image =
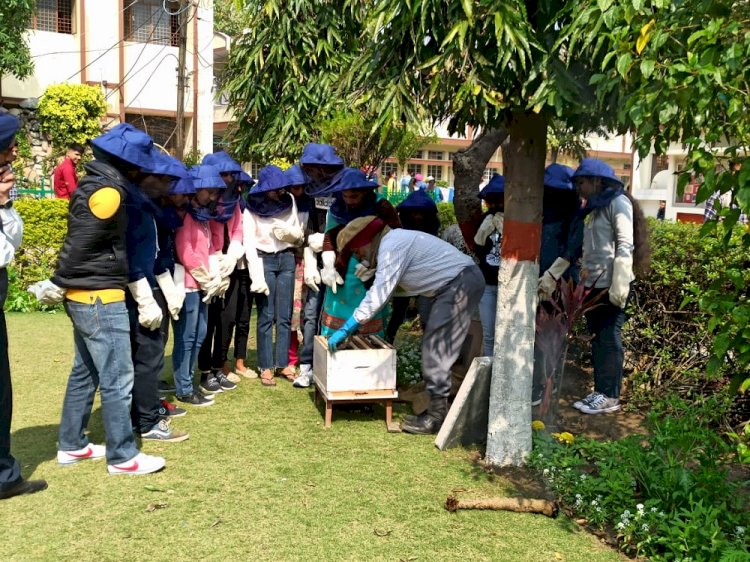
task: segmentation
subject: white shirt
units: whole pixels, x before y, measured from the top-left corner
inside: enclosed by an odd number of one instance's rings
[[[296,204],[295,202],[291,207],[283,213],[270,217],[262,217],[252,213],[247,208],[243,213],[243,244],[247,252],[258,250],[267,253],[274,253],[282,251],[294,246],[294,244],[282,241],[275,237],[273,233],[273,227],[283,226],[301,229]]]
[[[15,208],[0,208],[0,220],[2,220],[2,225],[3,231],[0,235],[0,268],[7,267],[14,257],[16,251],[21,244],[23,235],[23,222],[19,214]]]
[[[422,232],[403,229],[393,229],[383,236],[378,252],[376,273],[373,284],[353,314],[355,320],[361,324],[371,319],[387,302],[394,291],[400,296],[412,296],[416,295],[433,296],[443,287],[451,281],[465,268],[474,265],[472,259],[441,239]]]

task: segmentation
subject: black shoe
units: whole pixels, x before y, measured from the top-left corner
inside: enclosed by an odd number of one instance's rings
[[[222,391],[226,391],[233,390],[237,388],[236,384],[231,382],[223,372],[220,371],[216,373],[215,378],[219,385]]]
[[[174,385],[165,381],[161,380],[158,383],[158,392],[161,398],[162,397],[175,392],[176,389]]]
[[[158,415],[161,417],[181,417],[186,415],[187,411],[170,403],[165,400],[160,400],[160,406],[158,410]]]
[[[215,401],[210,400],[199,393],[193,390],[193,393],[189,395],[176,397],[178,401],[200,407],[209,406],[213,405]]]
[[[410,415],[405,417],[402,423],[402,431],[414,434],[437,434],[447,414],[448,407],[447,402],[447,398],[432,398],[428,410],[424,413],[418,416]]]
[[[47,489],[48,485],[45,480],[21,480],[18,484],[4,491],[0,491],[0,500],[10,498],[16,496],[35,493]]]
[[[223,392],[222,386],[219,383],[216,376],[209,376],[199,384],[199,388],[202,393],[206,395],[211,395]]]
[[[531,407],[535,407],[541,404],[544,396],[544,388],[543,387],[539,388],[532,388],[532,394]]]

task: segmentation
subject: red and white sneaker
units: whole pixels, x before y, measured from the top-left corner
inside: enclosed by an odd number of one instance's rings
[[[106,450],[104,445],[90,444],[81,449],[73,451],[66,451],[58,450],[57,455],[57,460],[58,464],[65,465],[77,463],[84,460],[96,460],[104,457]]]
[[[167,463],[163,457],[150,456],[143,453],[140,453],[132,459],[126,462],[120,464],[107,466],[108,472],[113,475],[118,474],[127,474],[136,475],[153,473],[163,469]]]

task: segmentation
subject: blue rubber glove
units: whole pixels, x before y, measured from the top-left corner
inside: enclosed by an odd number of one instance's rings
[[[360,326],[353,316],[347,320],[343,326],[329,337],[328,346],[331,352],[335,352],[338,345],[340,345],[343,341],[357,330]]]

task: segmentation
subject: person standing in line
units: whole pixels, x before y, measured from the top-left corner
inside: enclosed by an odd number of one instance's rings
[[[7,268],[21,243],[23,234],[23,222],[17,211],[13,208],[9,192],[15,181],[13,174],[9,171],[8,165],[13,148],[16,144],[15,136],[20,127],[18,118],[8,113],[2,113],[0,117],[0,500],[20,495],[36,493],[47,488],[47,482],[43,480],[27,480],[22,477],[19,463],[11,454],[11,423],[13,406],[11,374],[8,353],[8,333],[3,309],[8,289],[8,277]]]
[[[293,382],[296,371],[288,365],[291,319],[293,300],[295,263],[293,250],[304,242],[304,233],[300,224],[294,197],[285,189],[289,186],[288,179],[280,168],[270,165],[259,171],[258,182],[248,195],[247,208],[243,217],[245,249],[253,284],[250,289],[261,294],[258,304],[257,343],[261,383],[265,386],[276,386],[274,376],[278,373]],[[275,346],[273,339],[275,325]]]
[[[582,281],[589,290],[586,301],[598,303],[585,314],[589,331],[593,337],[591,341],[594,370],[594,391],[572,405],[584,414],[602,414],[620,410],[620,392],[623,373],[624,353],[622,341],[622,327],[626,319],[625,309],[636,273],[646,273],[650,257],[648,245],[648,228],[641,209],[624,188],[623,184],[608,164],[597,159],[585,158],[572,176],[579,196],[586,200],[586,205],[578,214],[582,216],[583,230]],[[539,283],[540,298],[550,298],[557,281],[571,263],[561,256],[543,273]]]
[[[328,210],[334,200],[328,192],[333,178],[343,169],[344,163],[332,146],[310,143],[304,147],[300,160],[300,166],[307,179],[305,193],[311,200],[305,236],[304,263],[304,281],[308,289],[303,306],[302,317],[303,342],[299,352],[300,374],[293,383],[296,388],[307,388],[312,384],[313,376],[312,367],[314,338],[319,332],[319,326],[325,292],[320,290],[320,270],[323,266],[321,254]]]
[[[492,357],[494,352],[494,339],[497,307],[499,270],[501,258],[501,249],[504,220],[504,189],[505,181],[502,175],[494,174],[490,181],[479,193],[479,198],[483,200],[488,208],[480,218],[480,224],[473,239],[475,246],[474,250],[479,262],[479,267],[485,279],[485,287],[479,306],[479,310],[483,333],[483,351],[485,356]]]
[[[56,198],[69,200],[71,196],[78,184],[78,179],[76,167],[80,161],[85,148],[79,144],[74,143],[69,145],[64,159],[61,164],[56,167],[53,174],[53,187]]]
[[[65,308],[74,328],[75,358],[68,381],[61,417],[57,458],[58,464],[65,465],[106,457],[109,474],[146,474],[164,469],[165,459],[139,453],[132,429],[130,412],[134,374],[131,352],[129,317],[125,301],[128,273],[126,230],[128,221],[125,203],[129,196],[140,196],[138,183],[153,165],[153,140],[145,133],[124,122],[90,142],[95,159],[86,165],[87,174],[79,184],[70,201],[67,232],[50,285],[39,300],[49,303],[65,299]],[[99,387],[107,447],[90,443],[86,431],[97,387]]]

